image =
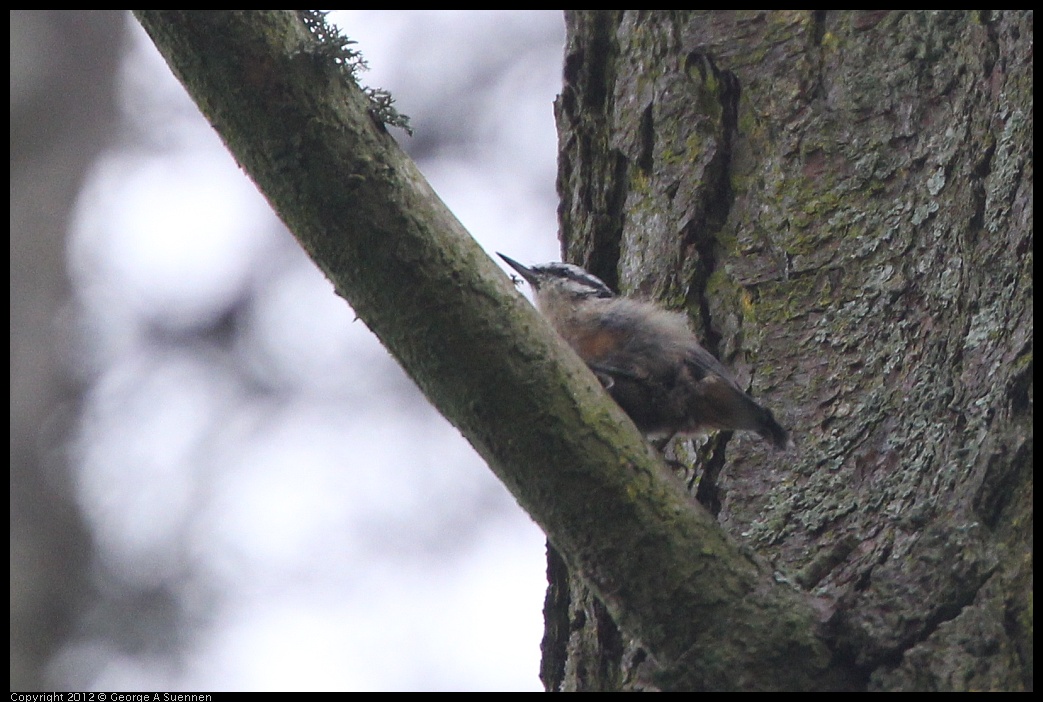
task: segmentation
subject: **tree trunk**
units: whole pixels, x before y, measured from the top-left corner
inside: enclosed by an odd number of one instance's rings
[[[724,528],[806,593],[835,637],[835,661],[857,671],[857,690],[1015,690],[1032,688],[1031,541],[1032,509],[1032,16],[1030,12],[895,12],[576,11],[567,14],[565,85],[558,103],[560,224],[565,255],[625,293],[642,295],[688,311],[698,335],[795,437],[796,451],[773,454],[752,436],[720,434],[675,450],[688,485]],[[549,690],[657,689],[671,687],[633,636],[617,629],[606,609],[551,550],[542,677]]]
[[[62,681],[48,677],[52,657],[77,625],[76,617],[90,588],[89,561],[90,535],[76,504],[66,446],[84,387],[72,372],[67,339],[58,334],[56,320],[69,301],[66,261],[66,236],[84,177],[117,128],[117,66],[126,29],[126,15],[112,11],[21,11],[11,12],[10,288],[11,340],[10,490],[11,526],[10,538],[11,690],[49,690]]]

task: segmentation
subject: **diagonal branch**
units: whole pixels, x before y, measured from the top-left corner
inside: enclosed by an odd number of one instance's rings
[[[830,656],[807,605],[791,587],[774,583],[768,572],[747,556],[681,488],[586,367],[517,292],[442,203],[407,156],[368,111],[370,104],[358,87],[304,49],[314,40],[295,13],[284,11],[135,11],[137,17],[214,128],[314,261],[440,411],[462,432],[578,573],[594,588],[622,628],[645,644],[665,668],[675,667],[674,685],[715,689],[819,688],[838,684],[825,678]]]

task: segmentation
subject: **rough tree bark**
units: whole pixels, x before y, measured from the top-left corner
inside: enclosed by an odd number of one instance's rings
[[[834,636],[835,661],[856,671],[851,687],[880,690],[1015,690],[1032,688],[1032,12],[890,12],[578,11],[568,13],[564,89],[558,102],[560,215],[565,259],[584,265],[622,292],[646,295],[688,312],[708,346],[766,402],[796,439],[797,451],[780,457],[747,437],[722,435],[678,453],[694,466],[684,472],[690,488],[726,529],[771,563],[777,574],[805,591]],[[617,627],[603,606],[551,548],[542,677],[550,690],[651,689],[668,685],[631,631]]]

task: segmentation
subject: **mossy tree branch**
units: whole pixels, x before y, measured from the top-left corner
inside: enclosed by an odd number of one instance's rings
[[[370,113],[370,101],[343,74],[308,50],[315,40],[295,13],[286,11],[135,11],[137,17],[211,124],[311,257],[437,408],[462,432],[578,573],[593,587],[624,631],[640,639],[667,669],[673,668],[675,686],[714,689],[812,689],[839,684],[826,676],[831,654],[814,626],[811,610],[789,586],[774,583],[769,572],[744,553],[684,491],[582,363],[520,295],[442,203],[407,156]]]

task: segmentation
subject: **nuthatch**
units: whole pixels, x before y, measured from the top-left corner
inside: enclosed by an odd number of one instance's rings
[[[714,430],[750,430],[772,443],[779,450],[792,445],[787,431],[776,422],[770,410],[760,405],[741,389],[730,372],[697,342],[684,314],[668,311],[648,302],[616,296],[602,280],[574,265],[556,262],[527,267],[502,254],[498,254],[532,286],[537,307],[601,381],[610,394],[646,436],[664,438],[662,446],[674,436],[701,433]]]

